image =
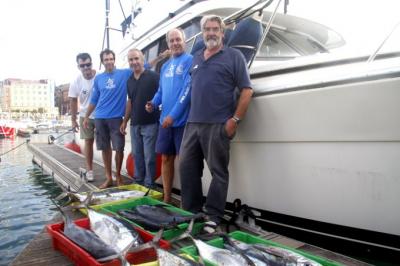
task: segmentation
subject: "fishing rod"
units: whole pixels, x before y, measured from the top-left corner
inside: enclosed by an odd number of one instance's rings
[[[0,155],[0,163],[1,161],[1,156],[2,156],[12,151],[17,149],[25,144],[29,143],[30,141],[30,139],[27,139],[26,141],[20,144],[15,147],[14,147],[7,151],[1,154]]]

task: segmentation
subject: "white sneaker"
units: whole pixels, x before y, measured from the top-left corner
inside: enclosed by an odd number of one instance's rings
[[[89,183],[90,182],[94,181],[93,171],[91,170],[89,171],[87,171],[86,174],[86,179]]]
[[[116,176],[112,174],[112,181],[115,182],[116,180]]]

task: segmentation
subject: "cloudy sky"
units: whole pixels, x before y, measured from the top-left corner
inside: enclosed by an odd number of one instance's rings
[[[0,49],[1,53],[0,70],[0,80],[8,78],[39,79],[43,78],[55,80],[57,85],[68,82],[78,73],[75,62],[75,57],[78,52],[86,51],[92,54],[96,69],[99,65],[98,55],[101,50],[105,21],[105,0],[0,0]],[[289,0],[289,14],[307,18],[322,23],[340,32],[347,41],[357,50],[361,49],[372,52],[400,19],[398,12],[400,8],[400,0]],[[112,13],[110,19],[110,25],[117,28],[123,17],[117,0],[110,0]],[[171,4],[170,0],[158,0],[156,7],[151,9],[154,14],[162,12],[166,15]],[[121,34],[117,32],[112,32],[111,41],[111,48],[116,47]],[[129,13],[132,0],[121,0],[127,14]],[[400,36],[400,28],[395,32]],[[149,19],[159,16],[151,15]],[[157,0],[150,0],[154,4]],[[398,41],[395,46],[400,47]]]

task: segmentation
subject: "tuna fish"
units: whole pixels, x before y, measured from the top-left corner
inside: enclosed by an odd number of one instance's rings
[[[299,254],[294,252],[287,249],[259,244],[248,244],[230,239],[227,235],[222,236],[225,242],[224,247],[233,252],[243,253],[254,262],[255,265],[260,266],[268,265],[275,266],[320,266],[320,264]]]
[[[119,257],[119,254],[110,246],[98,237],[95,233],[91,231],[76,225],[64,212],[55,202],[54,203],[60,211],[64,219],[64,235],[80,247],[85,250],[96,259],[99,261],[104,261],[114,259]]]
[[[137,231],[131,226],[127,227],[121,222],[110,216],[102,214],[88,208],[88,218],[89,216],[92,231],[96,233],[103,241],[114,248],[118,254],[125,255],[128,250],[133,246],[138,246],[143,243],[143,241]]]
[[[203,214],[188,215],[182,215],[174,212],[167,209],[165,205],[140,205],[135,207],[131,210],[122,210],[118,211],[118,214],[125,218],[142,226],[146,229],[152,231],[156,231],[162,228],[169,229],[174,227],[178,224],[188,222],[194,219],[201,219],[203,216]]]
[[[145,196],[149,193],[149,190],[146,192],[135,190],[130,190],[119,188],[111,188],[103,190],[97,191],[92,191],[88,193],[64,192],[56,199],[60,199],[68,196],[72,201],[77,201],[81,203],[85,203],[89,205],[94,205],[101,204],[113,201],[126,199],[131,198],[136,198],[140,197]],[[88,201],[89,195],[90,197],[90,201]]]
[[[161,229],[161,228],[170,229],[176,227],[176,223],[169,223],[171,224],[166,223],[162,223],[158,221],[154,221],[140,215],[136,212],[131,210],[119,210],[117,213],[122,217],[123,217],[133,222],[138,224],[144,228],[145,229],[151,231],[157,231]]]
[[[210,245],[202,241],[197,239],[193,239],[194,242],[199,252],[200,257],[218,265],[241,266],[245,265],[249,265],[254,266],[255,264],[248,258],[235,252],[229,250],[216,247]]]

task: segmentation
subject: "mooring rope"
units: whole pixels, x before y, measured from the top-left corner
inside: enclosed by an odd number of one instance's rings
[[[1,154],[0,155],[0,163],[1,161],[1,156],[2,156],[12,151],[17,149],[25,144],[29,143],[30,139],[27,139],[26,141],[16,146],[5,152]]]

